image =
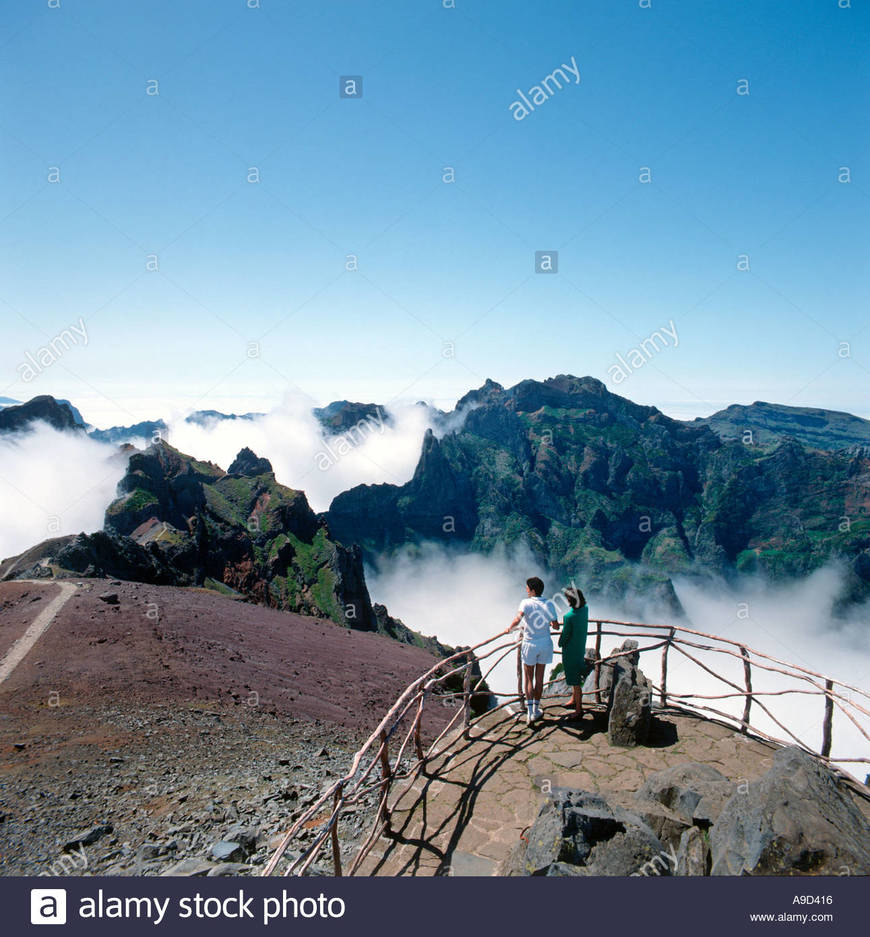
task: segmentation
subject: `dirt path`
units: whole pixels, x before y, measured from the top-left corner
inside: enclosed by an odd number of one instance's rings
[[[66,582],[57,582],[60,592],[37,616],[20,638],[14,642],[0,662],[0,685],[13,673],[17,665],[21,662],[44,632],[49,628],[58,612],[76,591],[76,585]],[[35,585],[43,585],[39,580],[25,580]]]

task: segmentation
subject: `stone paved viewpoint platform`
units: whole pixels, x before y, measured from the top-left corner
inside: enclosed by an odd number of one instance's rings
[[[359,870],[361,874],[382,876],[495,875],[537,815],[546,791],[558,785],[600,793],[613,804],[631,807],[634,793],[648,775],[683,763],[700,762],[711,765],[736,783],[756,780],[771,767],[777,745],[746,736],[725,725],[676,710],[656,709],[648,746],[632,748],[610,747],[607,736],[607,717],[603,708],[586,711],[582,723],[568,721],[569,709],[554,700],[544,700],[544,719],[531,728],[507,708],[487,715],[473,725],[467,739],[459,732],[448,739],[407,791],[390,800],[392,811],[390,830],[379,839]],[[865,800],[859,806],[870,816],[870,808]]]

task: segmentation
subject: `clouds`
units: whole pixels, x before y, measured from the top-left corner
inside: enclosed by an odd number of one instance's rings
[[[836,564],[830,564],[802,579],[774,585],[753,577],[741,577],[729,586],[722,583],[700,586],[683,580],[674,585],[694,628],[746,644],[753,649],[864,690],[870,681],[870,604],[853,608],[845,619],[834,619],[830,612],[842,585],[842,569]],[[816,751],[820,749],[825,699],[819,694],[760,697],[775,717]],[[832,755],[870,757],[870,744],[842,711],[835,707]],[[729,691],[720,681],[702,673],[686,658],[673,662],[674,685],[682,692],[717,694]],[[753,691],[775,692],[785,689],[812,689],[809,683],[766,671],[754,663],[752,669]],[[701,652],[701,659],[716,671],[742,688],[743,669],[741,660]],[[775,737],[784,737],[784,730],[753,703],[752,724]],[[711,701],[706,704],[736,715],[742,710],[743,700]],[[868,710],[868,699],[836,685],[834,690]],[[843,766],[858,775],[861,766]]]
[[[114,497],[117,485],[125,472],[127,459],[116,447],[96,442],[81,434],[61,432],[42,422],[32,424],[25,433],[0,436],[0,557],[13,556],[50,537],[102,529],[105,509]]]
[[[264,415],[253,419],[214,420],[202,425],[187,422],[181,417],[170,420],[168,442],[181,451],[216,463],[226,469],[242,447],[246,446],[271,461],[278,481],[290,487],[303,490],[314,510],[326,510],[336,495],[358,484],[394,483],[402,484],[411,478],[420,455],[423,436],[431,424],[430,411],[426,407],[415,405],[401,406],[360,421],[339,436],[327,436],[311,411],[310,399],[287,394],[281,405]]]
[[[432,410],[422,405],[404,405],[367,416],[339,435],[328,436],[311,411],[310,397],[287,395],[280,406],[254,419],[209,420],[201,424],[186,421],[182,410],[167,418],[167,442],[199,460],[209,460],[226,469],[245,445],[271,461],[279,482],[305,492],[314,510],[326,510],[335,495],[358,484],[403,483],[410,479],[419,460],[423,436],[432,425]],[[0,437],[0,501],[3,523],[0,533],[0,556],[15,555],[47,538],[82,531],[91,532],[102,528],[105,509],[116,495],[116,487],[124,473],[127,460],[114,445],[97,442],[81,434],[65,434],[39,422],[22,434]],[[439,431],[457,427],[464,415],[446,421]],[[153,440],[142,438],[133,441],[140,449],[148,446]]]
[[[625,606],[599,601],[594,594],[588,594],[591,619],[639,620],[685,626],[741,642],[758,651],[865,689],[870,681],[870,606],[856,608],[846,620],[833,620],[830,609],[841,585],[841,569],[832,564],[801,580],[775,585],[750,577],[739,577],[730,583],[709,581],[702,585],[681,579],[674,584],[689,620],[680,622],[642,595],[631,596]],[[543,577],[548,598],[565,585],[539,566],[527,552],[501,553],[486,557],[446,551],[429,544],[379,561],[379,571],[367,573],[372,599],[385,604],[410,626],[452,644],[473,645],[509,625],[525,592],[525,578],[534,574]],[[814,749],[820,748],[824,701],[822,695],[791,695],[760,698],[781,722]],[[674,650],[669,655],[668,692],[714,695],[731,692],[730,688]],[[870,745],[844,714],[835,709],[832,755],[870,757]],[[715,672],[743,688],[742,659],[695,649],[687,649]],[[785,688],[810,689],[809,684],[753,667],[753,691],[776,692]],[[490,684],[501,693],[516,690],[515,660],[512,656],[497,667]],[[751,717],[752,725],[782,739],[786,734],[755,704]],[[743,697],[727,700],[696,700],[702,704],[739,717],[743,710]],[[660,651],[642,656],[641,667],[656,684],[659,680]],[[608,652],[623,639],[604,637],[604,652]],[[851,692],[839,690],[867,709],[868,701]],[[644,609],[642,617],[628,612],[639,607]]]

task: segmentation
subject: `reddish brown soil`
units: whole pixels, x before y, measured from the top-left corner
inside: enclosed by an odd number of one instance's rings
[[[208,591],[132,583],[112,584],[105,580],[82,580],[82,584],[60,611],[54,622],[0,689],[0,706],[14,724],[16,713],[29,716],[44,706],[88,706],[103,703],[164,703],[194,701],[254,707],[262,712],[334,723],[358,731],[371,731],[408,683],[433,666],[437,659],[427,652],[376,634],[354,632],[329,622],[239,602]],[[0,641],[11,643],[57,592],[57,585],[0,583]],[[98,599],[101,592],[117,592],[120,605],[109,605]],[[37,592],[45,596],[39,603],[31,600]]]
[[[257,834],[256,850],[238,870],[259,870],[296,816],[351,765],[352,757],[404,688],[438,661],[430,653],[379,635],[349,631],[332,623],[239,602],[209,591],[85,579],[0,689],[0,874],[57,874],[65,843],[80,832],[110,821],[113,830],[87,849],[87,867],[61,867],[62,874],[162,874],[184,859],[214,870],[227,865],[215,860],[210,849],[240,822]],[[25,629],[59,589],[48,583],[0,583],[0,640],[8,643]],[[343,823],[339,833],[343,851],[351,855],[367,829],[379,795],[376,785],[362,806]],[[457,711],[437,700],[428,707],[423,739],[432,738]],[[118,593],[118,606],[99,601],[106,591]]]

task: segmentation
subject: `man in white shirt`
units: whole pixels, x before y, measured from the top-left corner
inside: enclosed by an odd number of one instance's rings
[[[540,704],[543,688],[543,679],[546,666],[552,662],[553,652],[551,629],[559,630],[555,608],[552,603],[543,599],[544,583],[539,577],[532,577],[527,580],[527,598],[520,603],[518,614],[503,634],[508,634],[522,622],[522,632],[521,655],[524,671],[525,695],[527,711],[527,723],[531,724],[543,717]]]

